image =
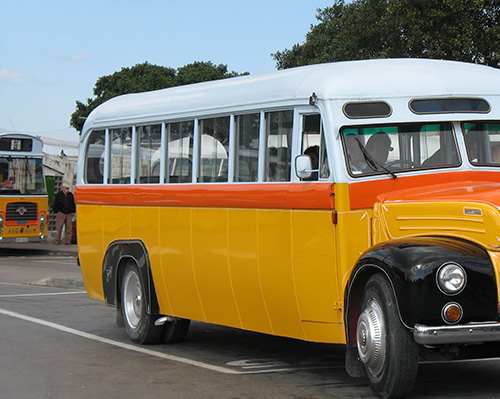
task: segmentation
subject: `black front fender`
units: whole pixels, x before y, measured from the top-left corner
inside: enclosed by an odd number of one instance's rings
[[[451,302],[457,302],[463,309],[463,316],[459,323],[490,321],[498,320],[498,302],[495,275],[492,263],[486,250],[471,242],[459,239],[446,237],[417,237],[413,238],[400,239],[378,244],[362,255],[351,277],[346,294],[346,305],[349,309],[345,315],[351,318],[356,315],[356,310],[351,308],[356,291],[362,290],[362,280],[377,271],[385,273],[394,290],[401,320],[408,328],[412,328],[417,324],[436,326],[445,324],[442,315],[443,306]],[[454,262],[459,264],[465,269],[467,276],[467,284],[463,291],[454,295],[445,294],[439,288],[437,282],[437,271],[446,262]],[[351,326],[354,321],[346,320]]]

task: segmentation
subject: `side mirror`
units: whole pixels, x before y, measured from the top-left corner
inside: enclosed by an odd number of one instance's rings
[[[297,176],[301,179],[305,179],[310,178],[313,171],[312,172],[312,167],[311,158],[307,155],[300,155],[295,158],[295,172]]]

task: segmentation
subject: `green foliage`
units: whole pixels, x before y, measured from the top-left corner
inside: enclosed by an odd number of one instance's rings
[[[500,3],[496,0],[355,0],[347,4],[342,0],[336,0],[332,6],[318,11],[317,18],[319,23],[311,28],[303,44],[295,44],[291,48],[273,54],[278,70],[296,66],[327,62],[373,58],[387,58],[408,57],[448,59],[479,63],[500,67]]]
[[[239,74],[233,71],[228,73],[227,66],[223,64],[215,65],[209,62],[194,62],[178,69],[177,74],[175,79],[176,85],[183,85],[214,80],[222,79],[232,77],[239,76]]]
[[[123,68],[119,71],[112,74],[100,77],[96,82],[93,90],[94,98],[86,100],[86,104],[80,101],[76,101],[76,110],[71,116],[70,125],[81,132],[85,119],[94,108],[113,97],[124,94],[141,92],[155,90],[182,85],[226,78],[241,75],[233,71],[228,73],[227,66],[223,64],[215,65],[210,62],[196,62],[184,66],[177,69],[169,68],[146,63],[136,65],[130,68]]]

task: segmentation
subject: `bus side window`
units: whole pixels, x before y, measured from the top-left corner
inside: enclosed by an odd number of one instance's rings
[[[330,174],[323,131],[320,114],[314,114],[310,115],[304,115],[303,119],[302,134],[302,149],[301,153],[308,155],[311,159],[312,168],[313,172],[309,178],[302,180],[312,181],[320,179],[328,178]]]
[[[258,169],[258,150],[260,123],[260,113],[254,113],[256,114],[242,115],[237,116],[235,125],[236,129],[235,138],[237,142],[236,146],[237,151],[234,180],[238,182],[253,182],[257,181]]]
[[[266,133],[267,143],[265,169],[265,181],[290,181],[291,149],[291,137],[293,129],[293,111],[282,111],[266,113]]]
[[[167,168],[166,170],[167,182],[172,183],[190,183],[192,179],[192,167],[193,145],[194,121],[189,121],[177,122],[166,125],[167,143]]]
[[[161,125],[155,125],[151,126],[143,126],[137,127],[137,133],[139,137],[139,162],[137,174],[138,178],[139,178],[138,183],[159,183],[159,169],[160,153],[159,151],[161,143]]]
[[[128,127],[123,128],[113,129],[110,131],[112,143],[111,154],[111,175],[113,184],[125,184],[130,183],[131,165],[132,128]]]
[[[87,183],[92,184],[103,184],[104,162],[105,134],[104,130],[91,131],[88,143],[85,157],[85,178]]]
[[[229,142],[229,117],[222,117],[202,120],[200,124],[201,130],[201,148],[199,182],[228,182],[228,164]]]

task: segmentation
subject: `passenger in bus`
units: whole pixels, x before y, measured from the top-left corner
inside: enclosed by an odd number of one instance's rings
[[[370,163],[369,161],[374,161],[375,165],[369,165],[370,170],[380,170],[384,168],[388,158],[390,151],[393,151],[393,147],[391,145],[391,140],[389,136],[384,132],[378,132],[370,137],[368,141],[365,148],[370,158],[366,160]]]
[[[466,135],[466,139],[467,149],[470,161],[474,163],[478,163],[483,160],[480,160],[480,144],[483,140],[482,136],[482,132],[473,130],[469,130]]]
[[[304,154],[309,156],[311,159],[311,163],[313,172],[312,172],[310,177],[308,178],[303,179],[303,180],[310,181],[318,180],[319,157],[319,147],[318,145],[314,145],[307,148],[304,152]]]
[[[429,158],[422,162],[421,166],[427,167],[431,166],[435,166],[452,165],[457,164],[459,159],[455,143],[450,144],[446,144],[451,142],[449,137],[448,139],[441,143],[440,148],[433,153]]]
[[[426,167],[430,166],[451,165],[457,163],[458,155],[455,148],[448,149],[448,154],[446,148],[442,147],[439,149],[421,164]],[[451,159],[447,160],[449,156]]]
[[[498,146],[492,148],[492,162],[498,164],[500,164],[500,145],[496,145]]]
[[[441,147],[422,163],[422,166],[434,166],[439,165],[446,164],[446,161],[444,159],[444,151],[442,147]]]

